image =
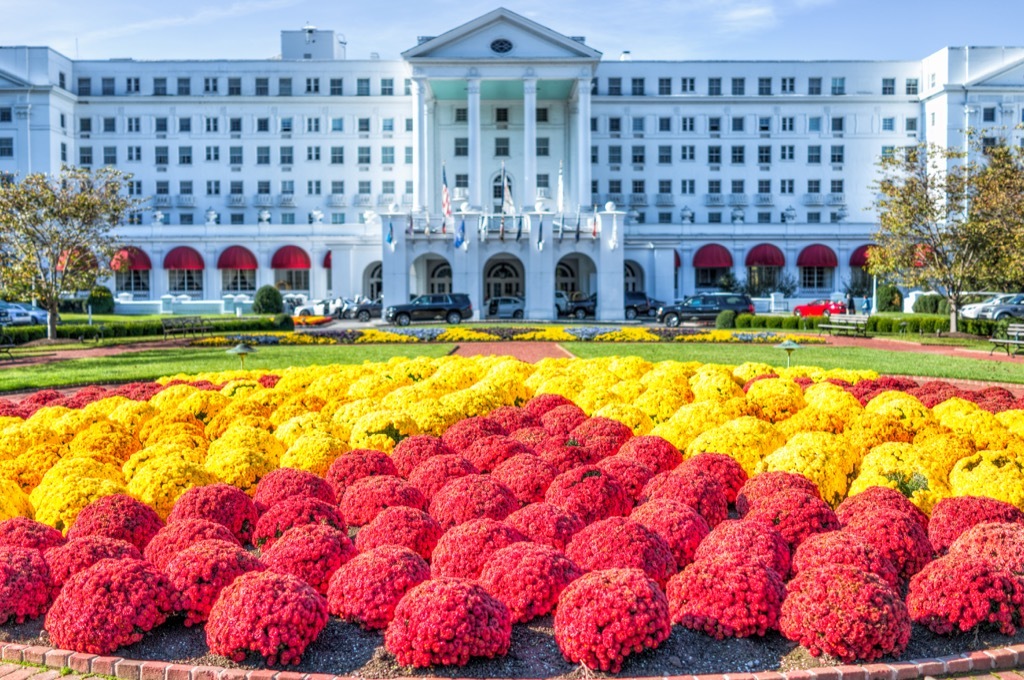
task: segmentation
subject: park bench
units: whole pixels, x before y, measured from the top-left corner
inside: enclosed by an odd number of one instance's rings
[[[204,334],[212,330],[212,326],[206,323],[199,317],[181,317],[173,316],[160,319],[165,339],[174,334],[190,334],[195,336]]]
[[[11,351],[15,346],[15,344],[12,337],[6,334],[4,329],[0,326],[0,354],[6,354],[7,358],[14,359],[13,355]]]
[[[1005,349],[1007,356],[1010,356],[1010,348],[1014,346],[1014,354],[1018,353],[1021,346],[1024,345],[1024,324],[1008,324],[1004,337],[991,337],[989,340],[993,345],[990,355],[997,349]]]
[[[827,330],[831,336],[833,331],[844,334],[849,333],[866,337],[869,316],[862,314],[840,314],[831,316],[826,323],[818,324],[819,334],[821,330]]]

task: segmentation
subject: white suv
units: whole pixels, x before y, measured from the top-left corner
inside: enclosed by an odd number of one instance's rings
[[[556,309],[558,315],[566,315],[568,312],[570,300],[566,292],[557,289],[554,294]]]

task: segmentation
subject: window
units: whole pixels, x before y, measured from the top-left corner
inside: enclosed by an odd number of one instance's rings
[[[658,148],[658,164],[671,164],[672,151],[672,147],[669,145],[660,145]]]
[[[808,132],[820,132],[821,128],[822,118],[819,116],[808,117]]]
[[[306,133],[320,133],[320,119],[317,117],[311,117],[306,119]]]
[[[695,118],[692,116],[684,116],[681,120],[681,128],[680,128],[682,132],[695,132]]]
[[[780,181],[779,192],[782,194],[788,194],[790,195],[794,194],[795,184],[795,180],[791,179],[781,179]]]
[[[343,225],[346,223],[345,218],[345,213],[331,213],[331,225]]]
[[[689,77],[682,77],[681,80],[681,93],[695,93],[695,78]]]
[[[622,194],[621,180],[609,180],[609,193],[614,194]]]
[[[140,78],[136,77],[127,77],[126,80],[126,89],[125,87],[127,93],[136,93],[136,94],[140,92]]]
[[[68,160],[68,145],[64,142],[60,142],[60,160],[66,163]]]
[[[357,81],[357,96],[370,96],[370,80],[367,78],[358,78]]]
[[[781,118],[781,130],[784,132],[795,132],[795,117],[791,116],[786,116]]]
[[[740,96],[745,95],[745,78],[731,78],[731,91],[732,95],[736,96]]]
[[[538,137],[536,140],[536,157],[548,157],[550,154],[550,140],[546,137]]]
[[[844,180],[840,179],[833,179],[830,183],[830,189],[831,193],[836,194],[840,194],[844,193]]]
[[[191,133],[191,118],[186,117],[178,118],[178,129],[179,133]]]
[[[202,283],[202,271],[194,270],[168,270],[168,291],[174,293],[202,293],[203,288]],[[192,224],[192,214],[181,214],[181,224]]]
[[[709,146],[708,151],[708,164],[721,164],[721,146]]]
[[[607,94],[611,96],[620,96],[622,93],[622,78],[608,78],[608,87]]]
[[[819,77],[813,77],[808,79],[808,95],[818,95],[822,94],[822,79]]]
[[[758,148],[758,164],[765,165],[772,163],[772,147],[769,145],[760,145]]]
[[[112,117],[106,117],[102,119],[103,121],[103,133],[112,133],[116,132],[116,119]]]
[[[887,132],[891,132],[895,130],[895,117],[883,117],[881,122],[882,130]]]
[[[681,148],[681,155],[680,160],[685,161],[694,161],[696,156],[695,151],[695,145],[682,145]]]
[[[621,118],[617,117],[610,117],[609,120],[609,133],[617,134],[621,132]]]
[[[721,78],[708,78],[708,96],[721,96],[722,92],[722,82]]]
[[[658,94],[663,96],[672,94],[671,87],[671,78],[658,78]]]
[[[632,78],[631,83],[631,94],[634,96],[641,96],[645,95],[645,78]]]
[[[280,130],[282,134],[289,134],[293,132],[293,118],[289,117],[281,118],[280,125]]]
[[[66,89],[66,76],[65,72],[59,72],[58,77],[58,87],[62,89]]]
[[[464,107],[457,107],[454,111],[454,122],[459,123],[463,123],[468,122],[468,109]]]
[[[227,94],[230,96],[240,96],[242,93],[242,82],[240,77],[229,77],[227,83]]]
[[[887,146],[882,146],[881,153],[882,158],[889,159],[894,157],[895,151],[895,147],[890,145],[885,145]]]
[[[371,182],[366,180],[358,181],[358,185],[357,189],[358,193],[364,195],[372,193],[371,186]]]
[[[386,180],[382,182],[381,193],[391,195],[395,194],[395,182],[392,180]]]
[[[508,157],[510,154],[509,138],[495,138],[495,150],[494,155],[497,157]]]
[[[807,289],[811,289],[832,290],[832,280],[833,268],[829,267],[801,267],[801,287]]]
[[[205,77],[204,80],[204,93],[208,94],[212,93],[216,93],[218,90],[218,79],[213,77]]]
[[[269,96],[269,78],[263,77],[259,77],[255,79],[255,89],[254,91],[256,96]]]
[[[911,133],[916,133],[918,129],[918,118],[914,117],[908,117],[905,122],[906,132]]]
[[[329,82],[329,92],[331,96],[339,96],[343,95],[343,78],[331,78]]]
[[[821,212],[807,212],[807,223],[812,224],[817,224],[821,222]]]
[[[189,96],[191,93],[191,82],[189,78],[177,78],[177,96]]]
[[[831,129],[833,134],[838,133],[844,133],[844,117],[840,116],[833,116],[831,119]]]
[[[745,193],[745,180],[732,180],[731,185],[731,194],[741,194]]]
[[[772,79],[768,77],[762,77],[758,79],[758,94],[761,96],[768,96],[772,95]]]
[[[834,164],[841,164],[844,162],[845,154],[845,147],[842,145],[831,145],[830,162]]]
[[[780,79],[780,89],[783,94],[795,94],[795,77],[784,77]]]
[[[269,146],[258,146],[256,150],[256,165],[269,165],[270,163],[271,151]]]
[[[294,150],[292,146],[281,146],[279,154],[279,159],[280,165],[291,165],[294,161]]]
[[[658,180],[658,194],[671,194],[672,190],[671,186],[672,184],[671,180]]]
[[[91,89],[91,78],[79,77],[77,83],[78,81],[78,88],[77,86],[79,96],[89,96],[92,94]]]
[[[609,146],[608,153],[608,164],[615,165],[621,164],[622,160],[622,147],[618,145]]]
[[[598,132],[598,119],[595,117],[591,117],[590,122],[590,129],[592,133]]]
[[[731,164],[745,164],[745,146],[732,146],[731,151]]]
[[[895,78],[882,78],[882,95],[894,95],[896,87],[896,82]]]
[[[344,164],[344,147],[338,146],[332,146],[330,150],[330,163],[338,165]]]
[[[807,163],[812,164],[821,164],[821,145],[813,145],[808,147]]]
[[[79,129],[80,133],[91,133],[92,129],[92,119],[88,118],[82,118],[79,122]],[[6,110],[10,113],[10,108]]]
[[[781,145],[780,148],[780,152],[779,156],[781,161],[795,161],[795,145]]]
[[[769,117],[763,116],[758,118],[758,130],[760,134],[769,133],[771,129],[771,118]]]
[[[631,150],[631,162],[636,165],[643,164],[645,163],[645,146],[640,145],[636,146],[633,146]]]
[[[305,94],[320,94],[320,78],[311,77],[305,79]]]
[[[680,193],[686,195],[691,195],[695,194],[695,180],[691,179],[682,179],[680,186]]]
[[[367,146],[357,147],[357,163],[360,165],[369,165],[372,161],[371,147]]]
[[[86,166],[92,166],[93,160],[92,147],[80,147],[79,161],[79,165]],[[10,156],[13,156],[13,138],[2,138],[10,144],[5,144],[5,147],[11,150]]]
[[[184,195],[193,195],[193,182],[189,180],[179,181],[179,194]]]
[[[381,79],[380,86],[380,94],[383,96],[394,96],[394,79],[390,78],[385,78]]]
[[[845,84],[845,77],[832,77],[831,94],[834,95],[846,95]]]
[[[645,184],[645,180],[632,180],[632,194],[642,194],[646,193]]]
[[[343,195],[345,192],[345,184],[343,180],[332,180],[331,185],[331,194],[336,195]]]
[[[722,223],[722,212],[708,212],[708,224],[718,224]]]
[[[219,119],[215,117],[205,117],[205,133],[217,133],[219,130]]]
[[[771,212],[757,212],[757,224],[767,224],[771,223]]]
[[[0,158],[9,158],[13,157],[14,153],[13,138],[9,137],[0,138]],[[86,165],[91,164],[91,149],[89,163],[82,162],[81,165]]]
[[[919,91],[919,82],[917,78],[907,78],[905,84],[905,95],[918,95]]]
[[[281,213],[281,224],[286,225],[295,225],[295,213]],[[275,270],[275,278],[277,278],[277,272],[294,272],[300,270]],[[284,287],[288,287],[287,281],[283,282]]]
[[[633,133],[643,133],[645,129],[645,118],[640,116],[636,116],[631,118],[631,124]]]
[[[279,78],[278,87],[278,96],[292,96],[292,78]]]
[[[256,132],[266,133],[270,131],[270,119],[265,117],[263,118],[257,118],[256,123]]]
[[[599,147],[595,145],[591,145],[591,164],[595,164],[599,163]]]
[[[206,185],[206,195],[220,195],[221,191],[220,182],[219,180],[207,180]]]
[[[321,195],[321,180],[307,180],[307,195]]]
[[[229,163],[232,165],[243,165],[243,147],[239,146],[231,146],[229,149]]]
[[[659,132],[671,132],[671,117],[659,117],[658,121],[659,125]]]
[[[996,122],[996,107],[986,107],[982,109],[982,122]]]
[[[403,92],[404,96],[411,96],[412,92],[412,80],[409,78],[405,78],[403,85]]]
[[[331,119],[331,132],[344,132],[344,119],[340,117],[335,117]]]
[[[141,119],[138,117],[128,117],[127,120],[127,132],[132,133],[139,133],[141,130]]]
[[[13,121],[12,108],[10,107],[0,107],[0,123],[9,123]]]
[[[731,132],[743,132],[745,125],[745,118],[742,116],[735,116],[731,118]]]
[[[290,195],[295,193],[294,184],[294,180],[282,180],[281,183],[281,193],[284,194]]]
[[[821,193],[821,184],[820,180],[813,179],[807,181],[807,193],[812,194],[817,194]]]
[[[395,146],[383,146],[381,149],[381,163],[384,165],[393,165],[395,161]],[[394,193],[392,192],[383,192],[386,193]]]
[[[404,163],[410,166],[413,162],[413,146],[405,146],[404,149]]]
[[[127,161],[141,161],[142,151],[141,153],[142,146],[127,146]]]
[[[154,161],[156,165],[167,165],[169,162],[169,148],[166,146],[157,146],[154,150]]]
[[[672,213],[668,212],[658,212],[658,224],[672,224]]]
[[[468,157],[468,138],[455,138],[454,143],[454,155],[457,157]]]
[[[499,107],[495,109],[495,123],[509,123],[509,109],[504,107]]]
[[[709,133],[721,133],[721,117],[710,117],[708,120],[708,129]]]
[[[307,146],[306,161],[321,161],[321,146]]]
[[[182,146],[178,148],[178,163],[181,165],[192,165],[192,146]]]
[[[101,94],[104,96],[111,96],[115,95],[115,79],[110,77],[104,77],[101,81]]]

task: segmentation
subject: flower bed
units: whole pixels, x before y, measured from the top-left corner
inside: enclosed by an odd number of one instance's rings
[[[164,619],[183,616],[216,655],[246,663],[297,664],[323,650],[317,639],[340,618],[384,633],[376,639],[399,665],[456,664],[505,655],[517,639],[513,626],[554,611],[553,638],[566,658],[598,670],[636,672],[632,653],[666,644],[672,621],[681,625],[673,634],[717,637],[784,636],[815,653],[850,661],[898,655],[913,642],[911,620],[941,636],[952,631],[1018,633],[1024,594],[1017,581],[1024,573],[1024,403],[990,390],[955,390],[857,371],[648,362],[630,357],[524,363],[503,357],[395,359],[386,363],[205,374],[110,390],[88,388],[73,396],[42,391],[0,412],[0,549],[8,553],[0,579],[0,636],[25,619],[45,620],[50,637],[71,649],[107,654],[165,628]],[[311,436],[330,443],[328,454],[298,471],[300,442]],[[32,455],[36,470],[3,464]],[[564,331],[605,342],[583,326]],[[90,623],[90,609],[111,613],[102,622]]]

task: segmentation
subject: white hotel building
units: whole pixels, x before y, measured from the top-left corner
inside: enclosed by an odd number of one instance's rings
[[[413,293],[468,292],[478,312],[494,294],[525,296],[527,318],[551,318],[554,290],[598,292],[598,318],[622,318],[624,290],[642,290],[663,301],[710,289],[725,270],[739,279],[793,277],[799,299],[827,295],[864,276],[862,266],[874,226],[871,185],[878,156],[922,140],[961,146],[965,127],[1012,129],[1024,119],[1024,47],[946,48],[917,61],[607,61],[581,37],[562,35],[503,8],[439,35],[421,38],[396,61],[346,59],[345,46],[331,30],[282,31],[282,55],[278,59],[192,61],[72,60],[46,47],[0,47],[0,173],[53,172],[65,163],[96,167],[110,164],[134,175],[129,192],[147,199],[148,208],[120,230],[130,254],[130,270],[116,276],[116,293],[167,305],[172,296],[218,301],[270,283],[314,297],[384,294],[386,305],[407,300]],[[442,229],[442,167],[451,189],[455,220]],[[516,214],[500,218],[502,167],[508,178]],[[465,246],[455,249],[456,225],[465,219]]]

